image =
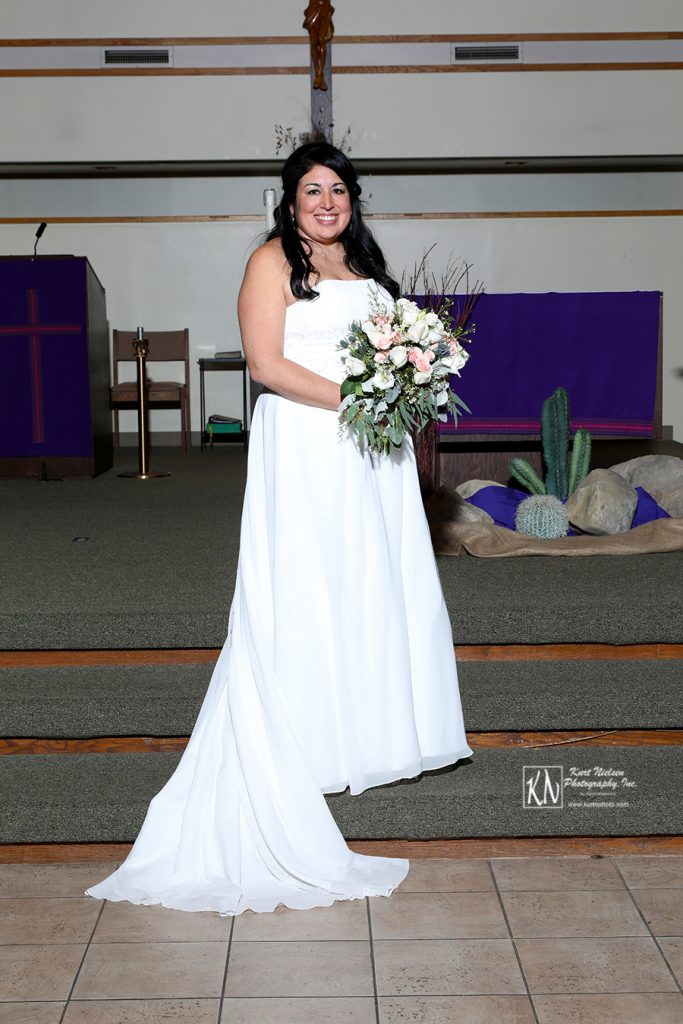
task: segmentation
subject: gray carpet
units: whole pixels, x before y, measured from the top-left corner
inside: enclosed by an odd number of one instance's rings
[[[674,660],[644,661],[608,660],[604,661],[460,662],[458,672],[466,728],[471,731],[594,728],[683,728],[683,662]],[[190,734],[211,675],[212,665],[147,665],[0,669],[0,736],[64,738],[137,735],[182,736]]]
[[[151,467],[171,469],[171,478],[144,482],[118,479],[114,470],[96,479],[45,483],[0,480],[0,649],[174,648],[220,647],[224,642],[237,562],[246,458],[240,446],[225,446],[202,453],[161,449],[153,454]],[[616,644],[683,641],[683,552],[594,558],[509,558],[439,557],[438,564],[457,644],[599,642]],[[117,455],[117,468],[135,466],[134,452],[124,450]]]
[[[683,830],[680,790],[683,783],[683,764],[678,749],[667,747],[599,749],[572,746],[535,750],[482,750],[457,766],[369,790],[353,798],[347,793],[327,795],[328,805],[346,839],[380,839],[405,838],[422,839],[508,836],[678,834]],[[0,759],[0,788],[4,797],[0,809],[0,843],[130,841],[137,835],[150,799],[163,786],[178,760],[178,754],[102,755],[8,756]],[[571,792],[565,789],[565,808],[523,808],[523,765],[562,765],[567,779],[572,768],[586,769],[597,767],[621,771],[636,786],[601,799],[627,800],[628,806],[607,808],[591,802],[588,807],[568,807]],[[578,791],[579,803],[587,799]]]

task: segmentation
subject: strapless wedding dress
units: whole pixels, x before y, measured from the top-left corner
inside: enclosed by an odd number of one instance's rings
[[[371,895],[389,895],[408,874],[409,860],[354,854],[346,844],[322,794],[350,789],[350,794],[452,763],[471,754],[464,731],[451,630],[422,504],[411,437],[390,456],[363,454],[348,435],[338,436],[338,413],[293,402],[275,394],[261,394],[252,418],[237,574],[227,634],[191,739],[171,779],[151,802],[142,829],[126,861],[104,881],[86,891],[94,897],[225,914],[271,911],[280,903],[292,908],[310,908]],[[287,308],[283,355],[327,377],[340,382],[345,374],[338,344],[352,320],[367,317],[372,282],[325,280],[318,285],[319,297]],[[392,302],[387,292],[378,291],[386,305]]]

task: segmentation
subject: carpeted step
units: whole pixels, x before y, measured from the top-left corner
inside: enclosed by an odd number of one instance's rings
[[[4,540],[1,572],[7,582],[0,586],[0,649],[13,650],[164,648],[212,648],[224,645],[237,565],[246,458],[240,448],[226,445],[221,451],[180,453],[166,448],[154,454],[153,465],[173,471],[171,478],[145,483],[119,479],[114,471],[92,480],[69,480],[45,485],[26,481],[4,481],[0,528]],[[629,556],[485,558],[440,556],[437,561],[456,644],[633,643],[680,643],[683,639],[683,552]],[[117,469],[136,464],[133,452],[117,452]]]
[[[683,660],[619,660],[591,661],[488,661],[459,663],[458,672],[466,728],[470,731],[618,728],[642,729],[682,727]],[[0,737],[85,738],[103,736],[186,736],[191,732],[214,667],[210,664],[166,665],[145,664],[35,668],[0,668]]]
[[[679,749],[670,747],[578,749],[574,746],[519,750],[481,750],[459,765],[369,790],[358,796],[331,794],[325,798],[346,839],[437,838],[680,834],[683,828],[680,793],[683,782],[683,763]],[[175,754],[86,754],[65,756],[41,755],[6,756],[0,759],[0,842],[7,843],[131,841],[136,837],[149,802],[168,779],[179,759]],[[561,766],[565,781],[579,771],[621,772],[614,790],[606,789],[591,797],[586,788],[564,788],[564,806],[523,807],[523,766],[551,766],[556,779]]]
[[[456,644],[485,644],[604,643],[608,644],[675,643],[683,642],[683,551],[644,555],[587,557],[539,556],[479,558],[472,556],[439,556],[437,562]]]

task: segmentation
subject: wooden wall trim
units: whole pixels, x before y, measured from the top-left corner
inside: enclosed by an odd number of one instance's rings
[[[0,78],[36,78],[53,77],[63,78],[76,77],[139,77],[208,76],[260,76],[307,75],[311,72],[308,66],[280,66],[276,67],[222,67],[206,68],[132,67],[86,68],[79,69],[68,68],[12,69],[0,69]]]
[[[413,221],[490,219],[623,218],[676,217],[683,216],[683,209],[657,209],[653,210],[584,210],[508,211],[459,211],[411,213],[390,213],[366,214],[365,219],[371,221]],[[0,225],[31,225],[41,221],[57,224],[103,224],[170,223],[184,224],[203,223],[263,222],[263,214],[189,215],[121,216],[51,216],[37,213],[30,217],[0,217]]]
[[[683,39],[683,31],[629,32],[485,33],[464,33],[369,35],[346,34],[335,35],[334,44],[434,43],[453,42],[473,43],[478,42],[533,42],[606,41],[658,41]],[[308,45],[308,36],[227,36],[165,37],[9,38],[0,39],[0,47],[46,47],[105,46],[109,47],[148,46],[281,45]]]
[[[334,75],[359,74],[411,74],[510,73],[541,72],[633,71],[658,70],[683,70],[683,62],[625,62],[529,63],[491,63],[452,65],[406,65],[334,66]]]
[[[467,74],[490,73],[657,71],[683,71],[683,62],[653,62],[634,62],[531,64],[411,65],[334,66],[334,75],[387,74]],[[309,75],[309,67],[300,66],[284,67],[206,67],[188,68],[144,67],[81,68],[0,69],[0,78],[130,77],[217,76],[256,76]]]

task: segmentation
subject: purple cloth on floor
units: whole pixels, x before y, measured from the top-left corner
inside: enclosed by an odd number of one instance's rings
[[[515,515],[517,507],[521,501],[530,496],[527,492],[515,488],[489,485],[480,489],[466,500],[477,507],[486,511],[493,519],[496,524],[512,530],[515,530]],[[577,535],[576,531],[570,528],[567,535]]]
[[[451,419],[439,425],[440,434],[481,434],[538,435],[542,403],[559,386],[565,387],[569,398],[572,433],[581,426],[597,436],[651,437],[653,433],[660,321],[660,292],[620,292],[482,294],[470,321],[477,325],[467,349],[470,357],[460,375],[451,377],[451,386],[472,411],[459,416],[456,429]],[[454,312],[464,299],[454,296]]]
[[[515,515],[517,507],[529,494],[517,488],[489,485],[482,488],[465,500],[486,512],[493,518],[495,524],[515,531]],[[651,495],[641,487],[637,487],[638,503],[636,507],[631,525],[632,528],[659,518],[670,518],[669,514],[659,506]],[[570,527],[567,536],[577,536],[581,534]]]
[[[662,518],[670,518],[669,513],[659,506],[651,494],[641,487],[635,487],[638,497],[638,501],[631,524],[631,528],[639,526],[651,521]]]

